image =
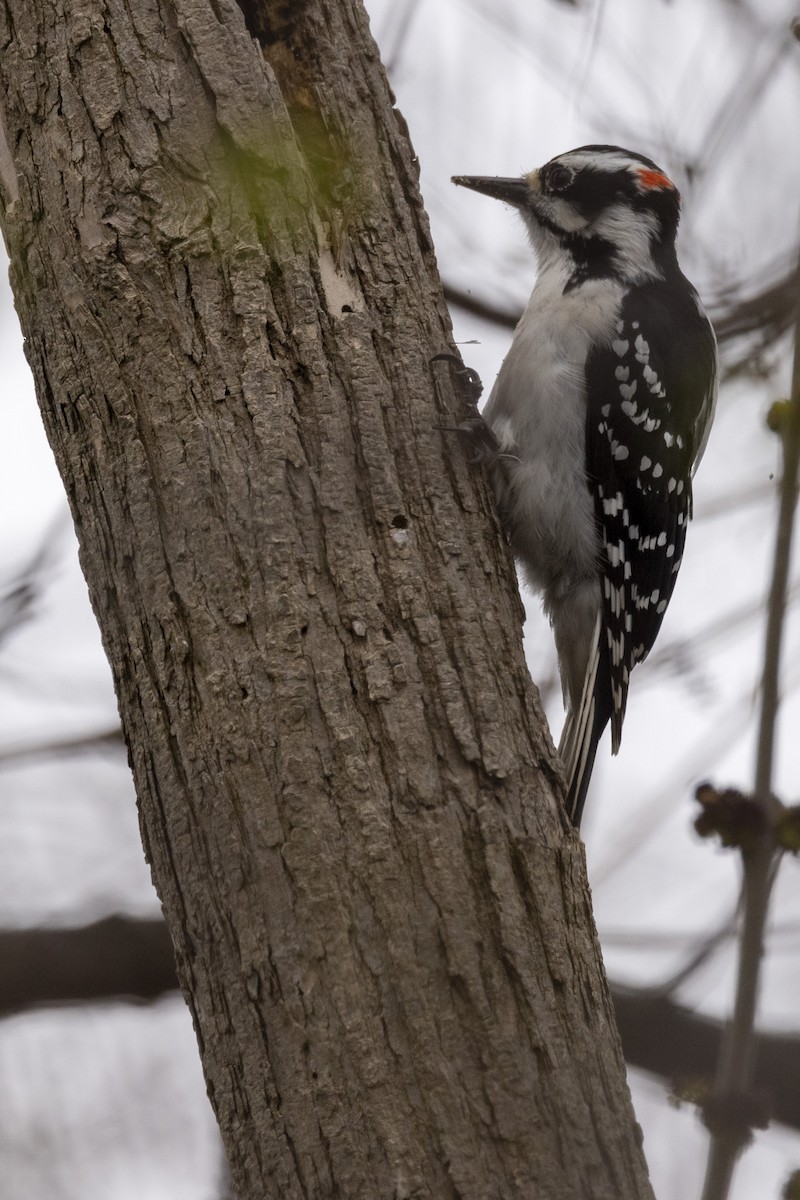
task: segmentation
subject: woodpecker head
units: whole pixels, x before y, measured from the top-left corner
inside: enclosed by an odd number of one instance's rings
[[[542,266],[557,256],[568,253],[583,277],[615,275],[628,279],[641,279],[663,276],[665,267],[675,261],[674,246],[680,211],[680,196],[675,186],[651,159],[615,146],[588,145],[560,155],[518,179],[464,176],[453,177],[453,182],[513,205],[522,215]]]

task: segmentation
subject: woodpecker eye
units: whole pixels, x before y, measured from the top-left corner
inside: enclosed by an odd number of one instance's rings
[[[555,164],[548,168],[546,176],[546,185],[549,191],[554,192],[559,192],[565,190],[573,180],[574,176],[574,171],[566,166],[559,164]]]

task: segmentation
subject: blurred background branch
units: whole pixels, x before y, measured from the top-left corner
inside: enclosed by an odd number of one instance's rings
[[[722,1039],[713,1096],[716,1117],[711,1121],[705,1108],[711,1139],[702,1200],[728,1200],[736,1162],[748,1140],[747,1122],[732,1114],[733,1104],[752,1093],[755,1053],[756,1015],[764,952],[764,939],[770,900],[783,849],[776,836],[776,823],[781,804],[773,794],[774,759],[780,701],[780,674],[800,465],[800,302],[800,269],[795,277],[794,298],[795,331],[791,393],[788,401],[779,401],[770,409],[770,423],[780,438],[783,460],[771,585],[768,599],[761,695],[761,712],[752,802],[762,819],[757,829],[747,830],[740,845],[743,874],[741,901],[742,919],[734,1009]]]

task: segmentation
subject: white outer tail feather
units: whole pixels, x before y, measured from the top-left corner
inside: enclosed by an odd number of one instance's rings
[[[592,742],[594,732],[596,699],[595,690],[600,657],[600,639],[602,628],[602,610],[597,616],[578,712],[570,705],[560,740],[558,750],[564,766],[567,782],[568,812],[573,822],[579,824],[579,815],[574,810],[584,788],[584,777],[587,771],[591,772],[594,760],[594,749]]]

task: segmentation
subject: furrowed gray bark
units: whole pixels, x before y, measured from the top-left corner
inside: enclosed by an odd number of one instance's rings
[[[0,3],[3,221],[18,308],[46,427],[69,494],[91,595],[113,671],[139,799],[144,842],[174,942],[179,974],[240,1197],[545,1197],[564,1199],[650,1197],[593,927],[580,844],[559,815],[556,761],[521,653],[519,599],[483,481],[440,427],[459,417],[459,403],[428,363],[451,342],[411,152],[357,0],[245,5],[209,0],[4,0]]]

